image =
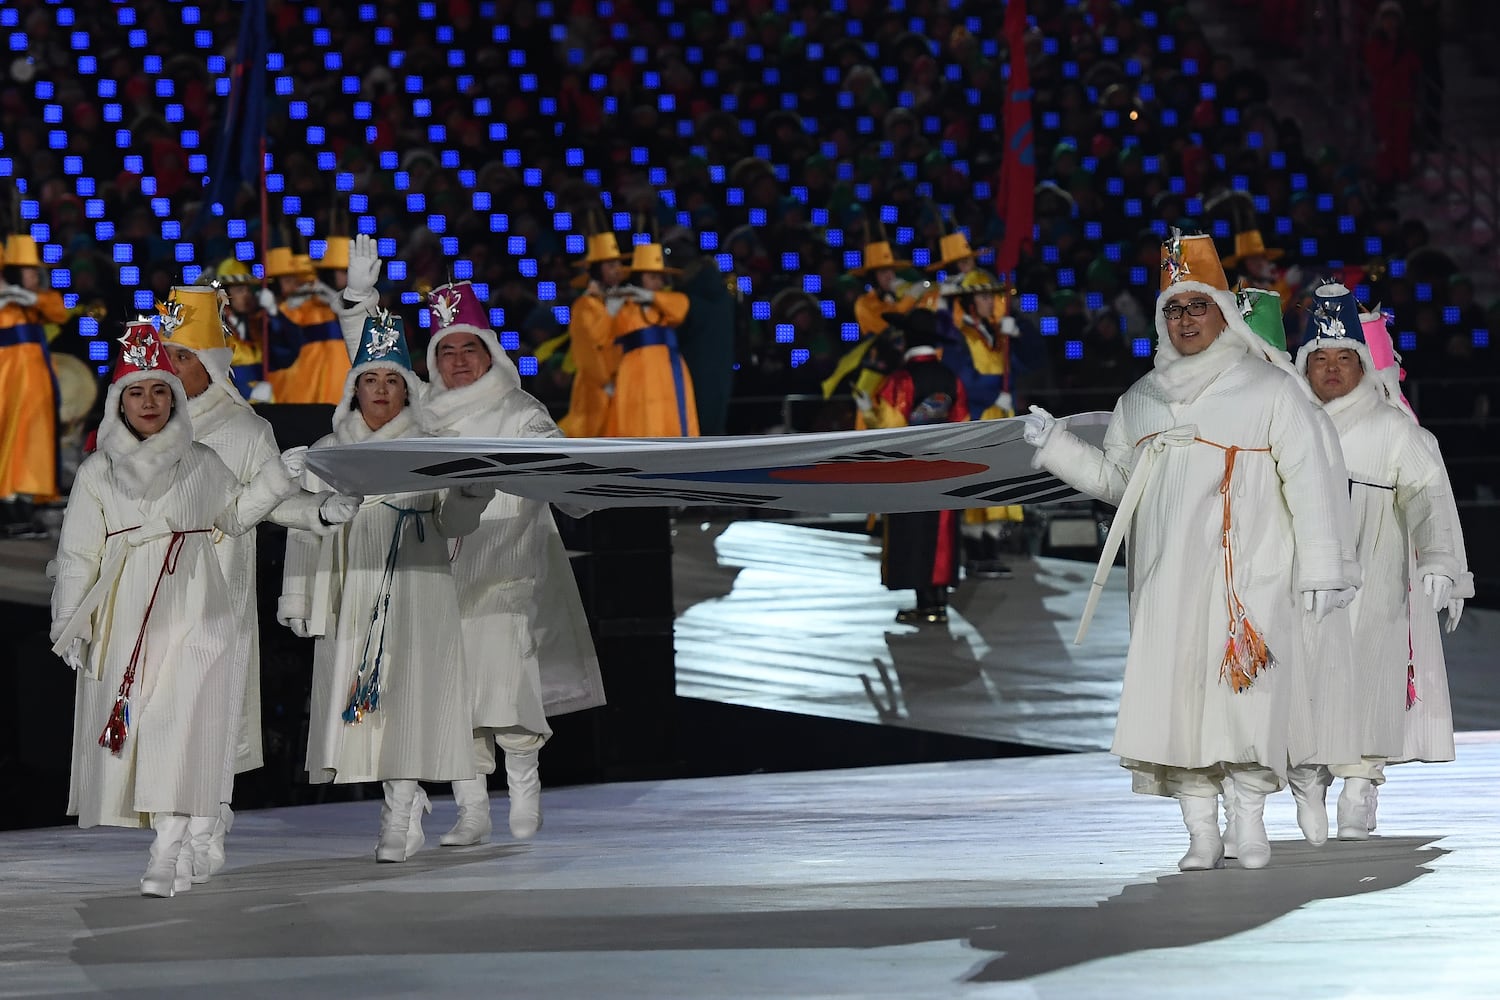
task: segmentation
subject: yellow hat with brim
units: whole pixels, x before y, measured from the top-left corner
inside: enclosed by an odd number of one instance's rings
[[[1284,251],[1277,248],[1268,248],[1265,244],[1261,233],[1257,229],[1235,234],[1235,252],[1222,260],[1225,267],[1235,267],[1247,257],[1262,256],[1269,260],[1276,260],[1284,255]]]
[[[1172,286],[1180,282],[1198,282],[1218,290],[1229,291],[1228,282],[1211,236],[1204,234],[1184,236],[1174,232],[1173,237],[1162,243],[1160,291],[1165,292]]]
[[[39,254],[36,242],[31,236],[23,234],[10,234],[5,240],[3,256],[4,266],[29,267],[40,267],[44,266]]]
[[[219,264],[215,272],[215,276],[222,284],[229,285],[253,284],[255,280],[250,265],[231,257],[226,259]]]
[[[160,335],[164,343],[198,352],[230,347],[221,317],[220,290],[203,286],[176,286],[171,289],[167,302],[157,304],[157,310],[161,314]]]
[[[933,272],[946,268],[959,261],[977,257],[977,253],[971,247],[965,235],[961,231],[942,236],[939,246],[938,260],[927,266],[926,271]]]
[[[679,275],[683,272],[678,268],[666,266],[664,249],[661,244],[651,243],[635,245],[631,259],[630,271],[640,273],[658,273],[674,275]]]
[[[301,277],[306,277],[310,279],[315,276],[313,261],[308,254],[294,254],[292,258],[293,275]]]
[[[266,251],[264,270],[266,278],[274,278],[296,274],[297,272],[293,253],[290,247],[272,247]]]
[[[612,231],[588,235],[586,239],[586,252],[584,257],[573,265],[577,267],[586,267],[593,264],[611,261],[630,261],[632,256],[621,253],[616,236]]]
[[[849,272],[856,275],[863,275],[875,270],[887,268],[899,269],[912,267],[912,262],[896,259],[891,244],[887,241],[876,241],[865,246],[862,253],[862,266]]]
[[[317,263],[318,268],[327,269],[348,269],[351,241],[349,237],[343,236],[328,236],[325,241],[326,247],[322,257]]]

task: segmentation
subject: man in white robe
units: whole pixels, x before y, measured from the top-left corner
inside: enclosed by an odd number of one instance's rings
[[[501,493],[486,508],[479,529],[456,546],[452,566],[459,589],[464,643],[473,685],[475,778],[452,782],[459,818],[440,843],[450,847],[486,842],[492,830],[487,776],[496,769],[495,748],[503,752],[509,797],[509,828],[515,839],[530,839],[542,825],[538,754],[552,733],[546,717],[604,704],[602,681],[584,610],[552,513],[546,503]],[[561,433],[543,405],[522,389],[515,366],[505,354],[471,283],[464,281],[434,289],[429,298],[435,331],[428,345],[429,388],[426,402],[434,429],[470,438],[561,437]]]
[[[1416,424],[1377,370],[1362,330],[1363,321],[1352,293],[1341,284],[1319,286],[1306,337],[1296,363],[1337,428],[1346,465],[1364,583],[1351,606],[1353,656],[1330,658],[1332,664],[1348,664],[1354,673],[1346,678],[1327,670],[1318,679],[1318,723],[1324,741],[1356,747],[1356,754],[1320,755],[1330,766],[1327,770],[1344,781],[1337,809],[1338,839],[1363,840],[1369,836],[1371,786],[1383,783],[1385,761],[1404,759],[1408,713],[1419,699],[1413,653],[1419,617],[1431,617],[1460,598],[1457,588],[1472,588],[1472,576],[1467,575],[1454,501],[1436,441]]]
[[[1340,459],[1330,454],[1317,409],[1292,368],[1245,326],[1209,238],[1175,236],[1164,248],[1163,289],[1156,306],[1156,369],[1128,389],[1115,408],[1102,450],[1086,443],[1045,412],[1033,407],[1026,439],[1038,448],[1036,463],[1080,490],[1121,508],[1113,534],[1130,533],[1131,636],[1113,750],[1131,772],[1135,791],[1178,798],[1191,843],[1181,870],[1219,868],[1225,854],[1216,816],[1220,780],[1233,783],[1241,866],[1262,869],[1271,853],[1262,817],[1265,795],[1282,787],[1292,752],[1293,718],[1307,689],[1301,631],[1303,615],[1325,616],[1357,582],[1358,567],[1346,555],[1348,500]]]

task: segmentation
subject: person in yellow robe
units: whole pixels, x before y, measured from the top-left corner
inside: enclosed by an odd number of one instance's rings
[[[232,352],[230,363],[230,376],[241,395],[253,402],[273,402],[270,383],[265,380],[264,355],[269,317],[257,301],[258,282],[254,279],[251,266],[232,257],[221,262],[209,281],[216,281],[226,289],[229,301],[224,313],[225,326],[229,333]]]
[[[1005,313],[1005,288],[992,274],[972,268],[956,280],[941,286],[946,308],[938,312],[938,327],[943,363],[956,374],[965,387],[971,419],[999,419],[1015,416],[1010,391],[1010,340],[1019,333],[1016,321]],[[1023,520],[1022,507],[1016,505],[965,510],[962,524],[965,564],[973,576],[992,578],[1012,575],[1001,559],[1001,543],[1006,526]]]
[[[635,245],[631,263],[632,277],[640,284],[622,285],[614,294],[624,300],[612,322],[613,339],[622,353],[614,385],[613,403],[606,430],[606,437],[696,437],[700,434],[692,380],[680,352],[675,330],[687,317],[690,305],[687,295],[667,289],[668,277],[681,271],[666,266],[661,243]]]
[[[0,286],[0,530],[8,537],[34,537],[45,534],[35,523],[34,505],[57,499],[57,398],[45,325],[63,323],[69,316],[59,293],[43,287],[42,263],[34,240],[29,235],[11,234],[4,243],[4,279]]]
[[[614,232],[600,232],[587,236],[585,257],[574,265],[587,269],[579,279],[584,282],[584,291],[572,302],[567,334],[569,341],[568,367],[574,370],[568,413],[557,423],[564,434],[572,438],[605,436],[609,421],[615,377],[621,361],[621,348],[615,343],[612,324],[625,299],[614,292],[628,274],[626,263],[631,259],[620,251]]]
[[[896,259],[891,244],[882,238],[863,247],[861,265],[849,273],[869,280],[871,286],[854,302],[854,312],[861,338],[859,344],[844,355],[822,386],[825,398],[830,397],[847,378],[857,371],[853,389],[866,395],[874,395],[887,375],[881,365],[872,363],[871,350],[890,325],[885,316],[890,313],[905,313],[920,306],[932,287],[930,281],[909,282],[899,277],[897,270],[912,267],[911,262]],[[863,427],[862,416],[856,420],[856,427]],[[899,359],[892,359],[892,364],[899,363]]]
[[[265,276],[276,284],[279,296],[266,289],[261,292],[260,303],[269,315],[267,375],[276,403],[321,403],[336,405],[341,401],[350,364],[342,329],[333,301],[337,293],[318,282],[309,256],[295,255],[289,247],[273,247],[266,252]]]

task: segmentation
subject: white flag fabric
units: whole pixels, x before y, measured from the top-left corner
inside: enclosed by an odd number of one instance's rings
[[[887,429],[790,435],[690,438],[537,439],[407,438],[314,448],[307,453],[307,468],[341,491],[362,495],[431,490],[477,483],[534,499],[586,508],[736,506],[818,513],[885,513],[986,507],[1076,499],[1081,495],[1049,474],[1030,467],[1034,449],[1022,440],[1022,418]],[[1101,444],[1110,414],[1098,412],[1066,417],[1068,428],[1093,444]]]

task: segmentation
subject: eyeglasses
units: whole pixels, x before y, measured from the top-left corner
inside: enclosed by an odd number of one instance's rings
[[[1172,303],[1163,307],[1162,314],[1165,320],[1174,321],[1181,319],[1184,314],[1196,317],[1205,316],[1211,304],[1207,299],[1194,299],[1184,304]]]

